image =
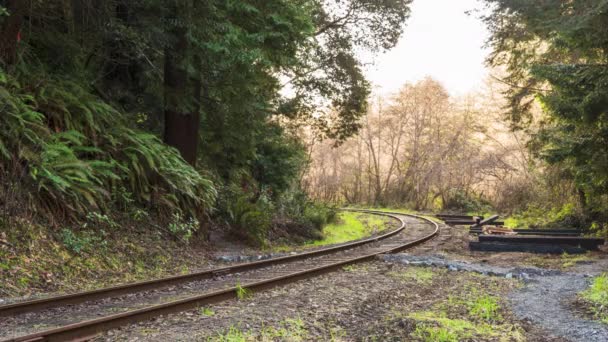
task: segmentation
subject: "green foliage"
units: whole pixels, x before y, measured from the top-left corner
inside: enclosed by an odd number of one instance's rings
[[[451,189],[446,197],[445,202],[443,205],[443,209],[447,209],[452,210],[466,212],[484,212],[492,210],[490,204],[477,197],[475,194],[468,193],[460,189]]]
[[[237,298],[239,300],[244,300],[249,299],[252,295],[252,291],[244,287],[239,283],[241,282],[237,282],[236,286],[235,286]]]
[[[77,233],[70,229],[62,229],[60,236],[61,240],[67,249],[76,254],[89,253],[95,248],[102,248],[105,246],[105,242],[103,238],[90,231],[84,231]]]
[[[514,214],[505,221],[505,226],[513,228],[566,228],[564,227],[580,228],[583,223],[581,217],[582,216],[577,207],[571,203],[567,203],[561,207],[555,206],[548,208],[534,204],[529,205],[524,211]]]
[[[608,195],[608,154],[604,148],[608,143],[608,127],[605,123],[608,118],[608,70],[606,57],[608,33],[605,29],[608,1],[594,1],[578,0],[566,2],[555,0],[536,2],[511,0],[486,0],[492,7],[492,13],[484,18],[492,33],[490,41],[493,51],[489,61],[495,66],[505,67],[507,71],[506,83],[512,85],[507,93],[510,99],[510,118],[516,128],[532,128],[533,138],[529,146],[536,156],[563,170],[562,177],[574,181],[576,187],[575,192],[588,220],[606,221],[608,210],[606,206]],[[539,103],[545,115],[541,118],[532,114],[535,102]]]
[[[608,324],[608,274],[604,274],[595,278],[594,279],[591,287],[581,293],[580,295],[582,299],[590,304],[591,310],[598,319],[607,324]]]
[[[362,63],[355,52],[365,48],[375,53],[394,47],[402,32],[403,23],[409,14],[409,0],[387,1],[350,0],[343,2],[299,0],[213,1],[135,1],[76,3],[69,5],[33,0],[20,21],[28,29],[18,47],[17,61],[0,61],[0,145],[1,171],[29,202],[25,209],[54,221],[66,219],[80,222],[89,211],[113,217],[116,209],[138,221],[155,212],[167,216],[176,212],[184,216],[169,223],[169,232],[185,240],[196,230],[194,222],[213,216],[227,221],[236,231],[259,243],[265,243],[273,219],[286,215],[301,224],[320,228],[331,217],[331,212],[300,202],[282,202],[297,185],[307,161],[306,148],[293,132],[301,125],[314,125],[318,134],[343,140],[357,131],[359,117],[365,112],[370,85],[363,76]],[[199,170],[186,163],[178,151],[160,140],[162,130],[168,127],[164,113],[170,111],[200,114],[200,145],[198,159]],[[11,15],[0,5],[0,18]],[[282,92],[286,81],[293,92]],[[185,91],[175,92],[177,82]]]
[[[304,208],[303,217],[303,221],[311,223],[315,229],[320,230],[327,224],[335,222],[337,215],[336,209],[319,203],[310,203]]]
[[[199,222],[195,218],[191,217],[186,220],[184,218],[180,213],[175,213],[172,215],[172,219],[168,226],[168,230],[176,237],[184,241],[189,241],[192,236],[199,228]]]
[[[253,243],[262,245],[266,243],[267,234],[272,222],[274,209],[274,205],[266,193],[253,194],[244,191],[235,185],[232,185],[221,194],[218,205],[219,212],[220,217],[224,218],[230,226],[235,234],[242,236],[246,238]]]
[[[140,132],[115,124],[123,122],[121,114],[86,93],[73,82],[56,80],[42,86],[40,91],[33,95],[20,95],[24,88],[12,77],[3,74],[4,82],[0,83],[0,96],[5,102],[1,119],[3,129],[0,133],[0,152],[6,163],[18,175],[24,164],[28,165],[28,179],[22,180],[22,185],[32,184],[40,201],[50,214],[54,215],[58,209],[71,215],[83,214],[91,210],[106,210],[111,200],[113,187],[120,188],[123,203],[125,191],[129,193],[128,202],[143,205],[151,202],[153,194],[158,197],[156,206],[170,210],[179,209],[190,212],[212,206],[216,195],[213,184],[200,173],[185,163],[175,150],[165,145],[153,135]],[[44,122],[51,122],[50,127]]]
[[[484,295],[477,298],[473,301],[469,303],[469,315],[472,317],[489,322],[499,322],[502,318],[499,313],[500,306],[499,306],[497,298],[492,296]]]

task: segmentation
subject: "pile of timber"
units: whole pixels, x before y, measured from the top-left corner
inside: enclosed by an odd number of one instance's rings
[[[605,240],[601,238],[589,238],[577,236],[550,236],[528,235],[523,236],[519,235],[482,235],[479,235],[479,241],[470,241],[469,246],[470,250],[483,251],[514,252],[553,253],[571,253],[569,254],[583,253],[589,250],[598,250],[599,246],[604,244]]]
[[[583,236],[583,230],[573,229],[512,229],[510,230],[516,234],[514,235],[529,235],[552,236]],[[476,234],[478,235],[484,233],[483,228],[479,227],[480,228],[472,228],[468,231],[472,234]]]
[[[435,216],[443,221],[449,225],[470,225],[478,223],[485,218],[482,216],[463,215],[445,214],[436,214]]]

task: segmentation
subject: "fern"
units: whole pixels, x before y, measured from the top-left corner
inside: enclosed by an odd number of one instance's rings
[[[147,205],[155,198],[154,206],[162,211],[178,211],[197,216],[213,207],[217,194],[212,182],[184,161],[176,150],[166,145],[156,136],[129,128],[123,114],[91,95],[89,91],[74,81],[66,79],[39,77],[44,80],[32,93],[25,93],[22,86],[12,77],[4,74],[0,68],[0,156],[3,169],[22,175],[25,168],[29,177],[23,186],[32,185],[35,190],[33,194],[52,216],[55,212],[67,213],[72,216],[83,215],[92,210],[105,210],[111,201],[112,188],[120,188],[131,193],[136,204]]]

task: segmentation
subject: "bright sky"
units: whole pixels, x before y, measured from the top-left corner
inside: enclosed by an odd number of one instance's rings
[[[489,34],[483,23],[478,19],[479,13],[466,14],[465,11],[484,8],[478,0],[414,0],[411,9],[411,14],[400,42],[393,50],[376,58],[374,65],[368,67],[367,74],[369,80],[377,87],[376,91],[383,94],[396,92],[405,82],[414,82],[429,76],[438,80],[454,95],[461,95],[469,91],[480,88],[486,75],[484,60],[488,52],[482,48]]]

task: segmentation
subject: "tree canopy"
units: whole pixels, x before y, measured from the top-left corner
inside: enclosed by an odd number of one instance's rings
[[[608,1],[575,0],[566,2],[557,0],[537,2],[518,0],[486,0],[492,12],[484,18],[492,33],[489,45],[494,50],[488,61],[491,65],[503,67],[508,75],[504,81],[510,85],[508,93],[510,104],[509,116],[515,127],[526,128],[533,121],[532,108],[535,100],[539,101],[546,116],[540,122],[539,128],[535,131],[531,146],[538,155],[550,163],[558,165],[564,170],[563,175],[571,177],[577,185],[582,203],[589,210],[601,210],[606,208],[608,189],[608,125],[608,49]]]
[[[217,198],[237,187],[254,202],[270,191],[275,202],[298,182],[306,160],[303,145],[282,123],[313,125],[324,136],[343,140],[357,132],[360,118],[366,111],[370,85],[363,76],[360,52],[366,50],[376,53],[395,46],[409,13],[410,0],[373,1],[369,0],[328,1],[318,0],[244,0],[168,1],[152,0],[70,1],[1,0],[0,5],[0,95],[3,101],[0,138],[3,177],[9,182],[32,190],[22,192],[44,207],[45,217],[76,217],[90,210],[106,210],[125,196],[137,205],[163,212],[178,210],[200,217],[213,212]]]

